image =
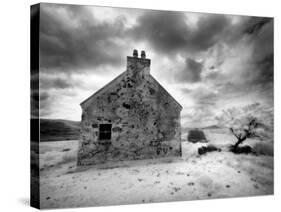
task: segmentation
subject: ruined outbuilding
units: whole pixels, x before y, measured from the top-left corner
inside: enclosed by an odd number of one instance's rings
[[[109,161],[145,159],[174,156],[181,156],[181,132],[180,113],[182,109],[181,105],[162,87],[150,73],[150,68],[151,60],[147,59],[144,51],[141,52],[141,57],[138,57],[138,52],[134,49],[133,56],[127,56],[127,70],[121,74],[87,99],[81,103],[82,110],[81,133],[81,139],[78,154],[78,165],[87,165],[103,163]]]

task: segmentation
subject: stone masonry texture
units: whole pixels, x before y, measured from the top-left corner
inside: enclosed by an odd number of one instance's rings
[[[90,165],[104,163],[108,161],[147,159],[163,157],[181,156],[181,132],[180,113],[182,108],[154,78],[150,74],[150,59],[145,58],[144,51],[139,59],[135,49],[133,57],[127,56],[127,70],[80,104],[82,108],[81,133],[81,137],[79,146],[77,166]],[[110,124],[111,128],[111,135],[109,140],[100,139],[100,124]]]

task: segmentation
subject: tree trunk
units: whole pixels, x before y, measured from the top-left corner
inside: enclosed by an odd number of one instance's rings
[[[244,138],[239,138],[237,142],[235,143],[234,148],[235,149],[237,149],[240,144],[245,140],[246,140],[246,137],[242,137]]]

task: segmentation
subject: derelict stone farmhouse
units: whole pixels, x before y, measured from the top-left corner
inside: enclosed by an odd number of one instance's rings
[[[78,154],[78,165],[87,165],[103,163],[109,161],[131,160],[173,156],[181,156],[181,131],[180,114],[182,107],[153,77],[150,73],[150,59],[147,59],[143,50],[138,58],[138,51],[134,50],[133,57],[127,56],[127,67],[126,71],[81,103],[82,110],[81,133],[81,139]]]

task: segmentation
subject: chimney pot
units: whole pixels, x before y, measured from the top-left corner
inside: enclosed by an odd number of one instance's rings
[[[138,57],[138,52],[135,48],[133,52],[133,57]]]
[[[142,50],[141,53],[141,58],[144,59],[146,58],[146,54],[144,50]]]

